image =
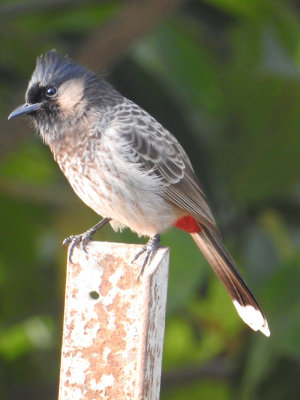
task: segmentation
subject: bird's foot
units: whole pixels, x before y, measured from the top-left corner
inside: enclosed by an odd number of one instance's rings
[[[160,236],[161,235],[157,234],[151,238],[150,239],[147,243],[134,257],[131,262],[135,262],[143,253],[146,253],[142,266],[137,276],[137,280],[139,280],[140,276],[142,275],[147,264],[150,265],[153,259],[159,248],[160,244]]]
[[[64,240],[62,246],[64,247],[68,245],[70,245],[69,249],[69,253],[68,256],[69,262],[72,262],[72,256],[75,245],[76,246],[80,244],[83,251],[86,252],[86,245],[91,241],[93,236],[97,230],[104,226],[106,224],[111,221],[111,218],[103,218],[100,222],[85,232],[81,234],[76,235],[72,235]]]
[[[87,252],[86,250],[86,246],[88,242],[92,240],[92,234],[88,231],[81,234],[73,235],[72,235],[64,240],[62,245],[65,247],[70,244],[69,251],[68,257],[70,263],[71,261],[72,263],[72,257],[74,249],[74,247],[80,244],[83,251]]]

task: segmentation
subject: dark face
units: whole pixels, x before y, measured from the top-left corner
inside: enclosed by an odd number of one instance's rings
[[[41,86],[37,83],[27,89],[26,97],[27,103],[32,104],[41,103],[48,104],[51,108],[50,104],[54,104],[54,99],[56,98],[58,91],[57,87],[54,85],[45,86]]]
[[[105,108],[122,101],[122,96],[110,87],[110,85],[100,79],[96,74],[81,66],[73,63],[67,58],[62,56],[54,50],[50,50],[45,55],[38,58],[35,70],[29,83],[25,97],[26,103],[16,109],[10,114],[9,119],[22,115],[28,115],[33,118],[37,129],[43,138],[48,144],[76,127],[79,121],[86,117],[91,109],[101,112]],[[95,111],[91,114],[95,115]]]
[[[26,114],[31,116],[36,120],[44,114],[52,114],[57,117],[60,112],[57,101],[58,92],[58,88],[54,85],[42,86],[37,83],[28,88],[26,95],[26,104],[33,105],[37,105],[37,109],[31,112],[26,112]]]
[[[25,97],[26,103],[15,110],[10,114],[9,119],[22,115],[27,115],[33,118],[36,126],[43,138],[48,142],[64,134],[64,127],[68,125],[68,120],[73,119],[75,124],[83,114],[86,103],[84,95],[85,79],[85,70],[81,67],[71,63],[56,53],[52,51],[47,53],[44,57],[38,58],[36,68],[29,83]]]
[[[80,78],[72,78],[61,83],[58,87],[54,84],[44,85],[37,82],[29,86],[26,95],[26,102],[23,106],[19,107],[10,114],[9,119],[25,114],[31,116],[34,120],[36,126],[44,140],[48,143],[57,138],[63,135],[65,130],[69,125],[68,120],[76,124],[84,112],[84,108],[86,103],[84,97],[84,80]]]

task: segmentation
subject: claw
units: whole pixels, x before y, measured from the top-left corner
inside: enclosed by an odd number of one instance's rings
[[[75,245],[76,247],[79,243],[80,244],[83,251],[87,252],[86,248],[87,244],[91,241],[93,236],[95,232],[106,224],[111,221],[111,218],[104,218],[97,224],[84,233],[76,235],[72,235],[64,240],[62,246],[64,247],[70,244],[68,258],[69,262],[72,262],[72,256]]]
[[[80,244],[83,251],[87,252],[86,247],[88,243],[88,242],[92,240],[92,236],[88,231],[84,233],[76,235],[72,235],[64,240],[63,243],[63,247],[70,244],[69,252],[68,256],[69,262],[72,262],[72,257],[74,249],[74,247]]]
[[[160,237],[157,233],[154,237],[150,238],[150,239],[146,245],[135,255],[131,262],[132,263],[136,261],[142,254],[146,252],[146,254],[142,265],[136,279],[139,280],[140,277],[143,273],[146,266],[146,265],[150,265],[160,245]]]

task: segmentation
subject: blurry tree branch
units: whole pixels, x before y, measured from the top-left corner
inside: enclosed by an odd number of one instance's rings
[[[66,0],[30,0],[32,1],[20,2],[14,2],[0,5],[0,20],[4,20],[8,18],[14,18],[21,17],[25,15],[39,14],[43,12],[54,11],[70,8],[79,7],[91,4],[97,4],[102,3],[110,1],[108,0]]]
[[[128,2],[124,2],[120,9],[111,20],[96,30],[80,47],[76,53],[74,58],[92,69],[101,70],[116,62],[130,47],[135,41],[148,32],[157,24],[162,20],[167,17],[185,2],[185,0],[135,0]],[[0,123],[0,158],[14,149],[23,138],[27,130],[24,126],[24,120],[21,119],[11,122],[4,120]],[[56,4],[61,3],[71,3],[71,0],[65,0],[61,1],[52,1]],[[29,4],[40,3],[36,1],[24,2],[24,6]],[[20,99],[23,99],[24,94],[20,92]],[[73,0],[73,3],[77,3],[81,0]],[[12,110],[9,107],[7,114]],[[48,0],[44,3],[51,3]],[[19,7],[23,3],[18,3]],[[0,14],[4,11],[0,9]]]
[[[65,185],[41,185],[29,183],[18,181],[11,179],[7,179],[0,176],[0,192],[7,195],[17,199],[19,198],[25,201],[32,203],[41,204],[58,207],[66,205],[74,204],[77,200],[74,196],[71,190]]]
[[[172,371],[163,373],[162,378],[162,391],[179,386],[203,379],[223,380],[227,380],[232,377],[234,372],[232,367],[229,362],[222,358],[218,357],[200,366],[196,367],[187,367]]]
[[[116,62],[130,47],[135,41],[148,32],[163,19],[167,17],[182,4],[186,0],[141,0],[133,1],[122,7],[112,20],[109,21],[94,33],[87,42],[83,44],[77,53],[76,60],[94,69],[101,70]]]

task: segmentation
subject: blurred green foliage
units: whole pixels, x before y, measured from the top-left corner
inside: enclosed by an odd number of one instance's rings
[[[211,271],[188,235],[174,229],[163,236],[162,243],[171,247],[171,260],[161,399],[269,400],[298,399],[300,388],[299,374],[300,366],[300,225],[300,112],[300,9],[297,1],[257,0],[192,0],[144,35],[135,37],[125,53],[106,67],[107,78],[124,94],[148,110],[176,136],[185,147],[202,182],[226,243],[267,315],[272,334],[269,340],[249,330],[238,317],[226,292]],[[53,399],[57,396],[66,254],[61,248],[62,239],[73,233],[81,232],[98,221],[98,217],[75,197],[48,150],[25,124],[6,123],[7,114],[23,100],[24,92],[37,56],[49,48],[56,48],[76,58],[98,29],[113,21],[119,11],[130,3],[118,1],[68,3],[66,7],[43,7],[43,2],[28,2],[28,11],[17,12],[24,2],[13,0],[0,4],[0,110],[3,120],[0,127],[0,399]],[[108,227],[97,234],[97,240],[137,242],[137,237],[128,231],[116,234]]]

